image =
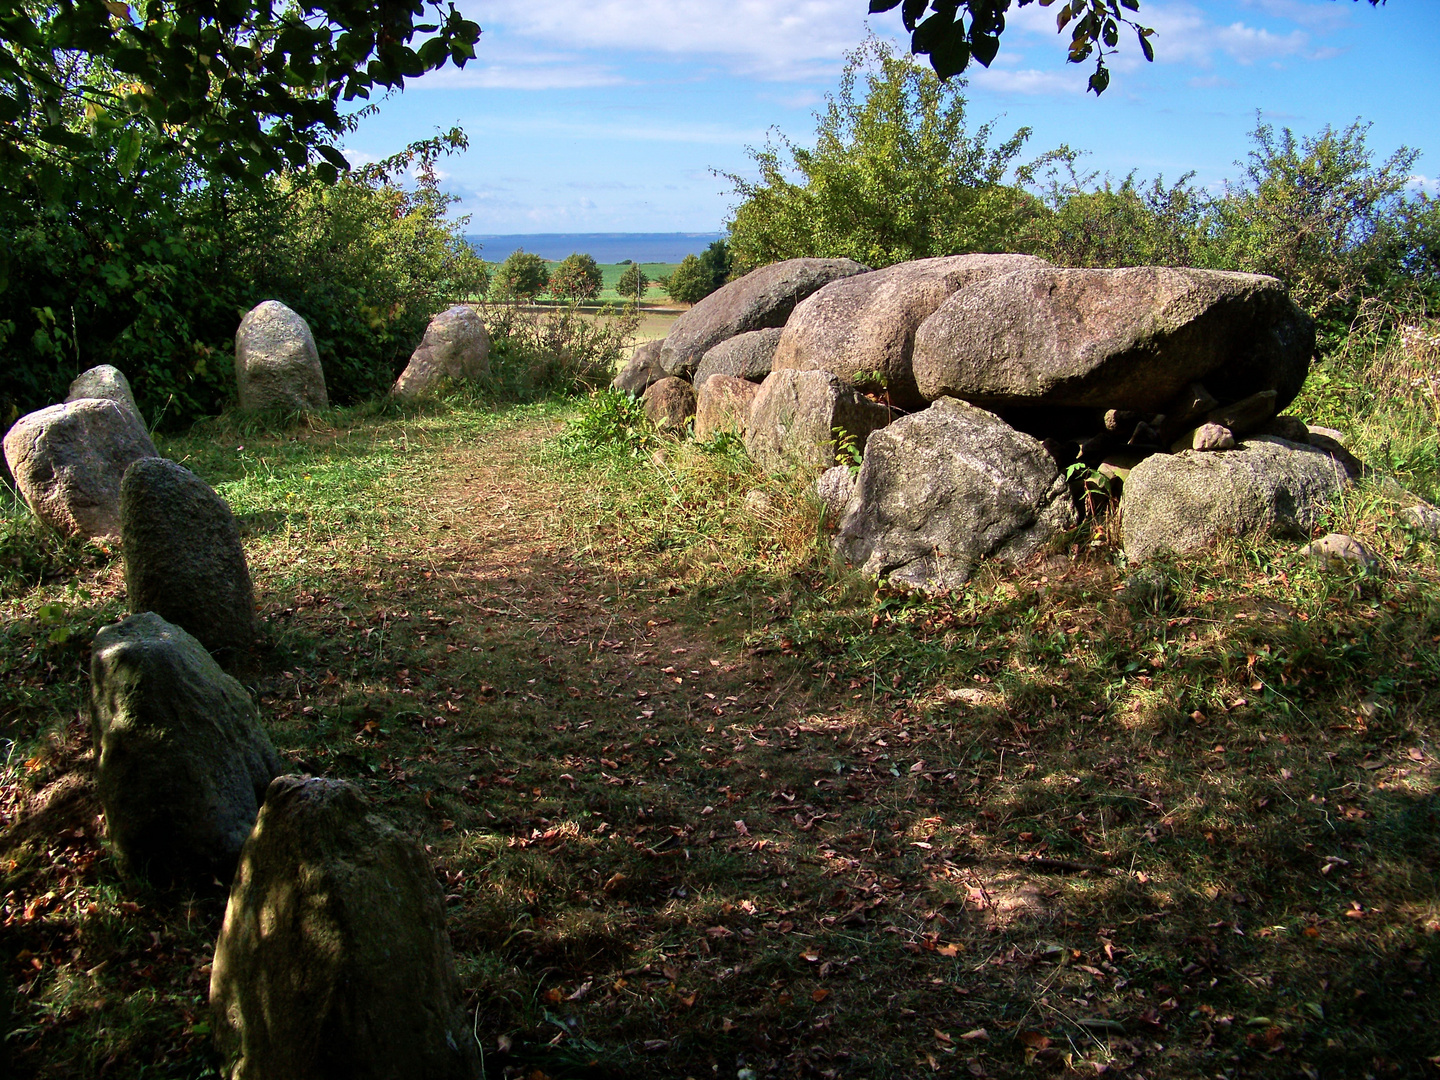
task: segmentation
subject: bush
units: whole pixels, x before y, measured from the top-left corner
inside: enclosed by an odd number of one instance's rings
[[[462,238],[463,222],[445,218],[450,199],[436,188],[432,163],[439,154],[466,144],[458,131],[411,146],[405,153],[326,186],[309,170],[279,175],[252,190],[201,177],[175,158],[142,156],[128,176],[112,160],[99,155],[84,168],[55,171],[52,192],[30,191],[0,203],[0,229],[9,239],[8,280],[0,294],[0,346],[10,357],[0,368],[0,416],[14,417],[64,398],[70,379],[95,363],[112,363],[127,374],[146,418],[173,428],[221,410],[234,393],[233,340],[241,315],[264,299],[279,299],[295,309],[313,328],[332,401],[345,405],[388,387],[417,343],[429,317],[453,299],[484,286],[484,266]],[[390,178],[417,162],[421,184],[411,192]]]
[[[588,398],[579,413],[568,422],[560,440],[561,449],[568,454],[585,456],[600,451],[620,451],[632,456],[638,456],[656,442],[656,432],[639,399],[607,387],[597,391]]]
[[[512,304],[492,305],[480,311],[491,335],[491,377],[499,397],[526,401],[545,394],[586,392],[610,383],[621,360],[632,347],[640,319],[633,306],[619,311],[607,310],[596,316],[584,314],[574,303],[546,311],[525,311]]]

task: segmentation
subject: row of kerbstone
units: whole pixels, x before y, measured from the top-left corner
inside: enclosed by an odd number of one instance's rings
[[[224,1075],[235,1080],[402,1080],[408,1078],[471,1080],[479,1075],[478,1054],[464,1011],[437,880],[421,844],[372,812],[352,784],[286,774],[249,693],[186,631],[147,611],[102,629],[93,645],[92,722],[97,758],[97,787],[106,816],[108,838],[125,873],[191,891],[228,883],[229,898],[212,965],[210,1000]]]

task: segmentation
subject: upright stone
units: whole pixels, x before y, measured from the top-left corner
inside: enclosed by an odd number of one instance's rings
[[[705,354],[721,342],[745,332],[783,326],[796,304],[833,280],[869,271],[867,267],[848,259],[805,259],[787,260],[762,267],[708,295],[675,321],[661,349],[661,364],[667,374],[691,379]]]
[[[1049,267],[1045,261],[1031,256],[1004,254],[973,254],[902,262],[873,272],[832,281],[800,303],[786,323],[775,354],[774,369],[825,370],[867,390],[882,391],[892,405],[905,410],[922,409],[927,402],[916,386],[912,357],[917,327],[947,299],[966,285],[1021,269]]]
[[[444,920],[443,898],[424,848],[368,809],[355,787],[341,781],[284,776],[272,782],[256,825],[242,852],[214,956],[209,997],[226,1080],[473,1080],[480,1074],[477,1051],[463,1006]]]
[[[255,638],[256,622],[252,583],[238,528],[228,505],[212,488],[187,468],[165,459],[151,458],[136,462],[126,472],[121,487],[121,528],[128,606],[133,613],[152,611],[189,632],[212,652],[223,654],[248,648]]]
[[[659,355],[664,340],[656,339],[641,343],[635,348],[629,361],[611,384],[613,389],[637,397],[643,394],[650,386],[667,376],[660,364]]]
[[[1204,453],[1156,454],[1139,463],[1126,478],[1122,505],[1122,540],[1129,561],[1137,564],[1165,551],[1182,554],[1209,546],[1224,537],[1252,537],[1275,531],[1309,534],[1350,480],[1343,466],[1323,450],[1266,436],[1252,437],[1234,450]]]
[[[839,552],[864,572],[931,592],[955,588],[967,581],[982,558],[1018,561],[1031,557],[1060,532],[1073,527],[1079,519],[1057,465],[1037,439],[1015,430],[994,414],[946,397],[922,411],[905,416],[871,437],[837,541]]]
[[[311,330],[303,318],[282,303],[270,299],[253,308],[242,320],[236,334],[235,363],[240,409],[247,410],[317,411],[329,407],[323,371]]]
[[[70,385],[66,402],[72,402],[85,398],[96,398],[112,400],[131,410],[143,425],[143,417],[135,401],[131,387],[125,375],[116,367],[106,364],[89,369],[76,378]]]
[[[697,439],[708,440],[723,432],[729,432],[743,439],[748,429],[751,410],[760,388],[757,384],[740,377],[717,373],[696,385],[696,406],[695,435]]]
[[[1281,281],[1260,275],[1176,268],[1074,269],[1045,267],[1020,270],[970,284],[946,300],[917,330],[913,362],[917,389],[926,400],[949,394],[988,408],[1046,405],[1165,413],[1189,398],[1189,384],[1200,379],[1218,402],[1233,402],[1267,390],[1276,392],[1271,411],[1285,407],[1302,386],[1315,345],[1315,323],[1291,301]]]
[[[158,456],[154,444],[135,411],[109,399],[86,398],[36,411],[19,419],[3,439],[4,455],[23,497],[40,521],[67,536],[114,539],[120,535],[120,483],[127,468],[137,460]]]
[[[105,812],[108,837],[124,870],[160,882],[205,887],[214,877],[227,880],[253,824],[266,787],[279,770],[279,758],[260,723],[256,706],[242,685],[223,671],[194,637],[149,611],[102,628],[92,649],[91,719],[98,793]]]
[[[414,398],[438,392],[450,385],[478,380],[489,374],[490,336],[475,309],[467,305],[455,305],[432,318],[421,341],[392,389],[397,397]]]

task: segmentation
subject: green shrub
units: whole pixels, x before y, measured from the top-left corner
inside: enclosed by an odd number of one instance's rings
[[[233,338],[242,314],[264,299],[280,299],[304,317],[314,332],[332,401],[344,405],[388,388],[418,341],[429,318],[453,299],[484,289],[484,265],[462,238],[463,223],[445,217],[451,199],[438,191],[432,164],[439,153],[465,145],[463,134],[453,131],[327,186],[310,170],[279,175],[251,190],[204,178],[171,157],[141,158],[128,178],[105,157],[53,176],[55,189],[0,203],[0,231],[9,237],[8,279],[0,293],[0,345],[9,359],[0,369],[0,416],[13,417],[62,399],[75,374],[98,363],[113,363],[129,377],[142,411],[151,422],[176,427],[221,410],[234,392]],[[413,192],[391,178],[417,162],[420,183]]]
[[[620,451],[636,457],[656,443],[655,428],[646,415],[642,403],[636,398],[607,387],[592,394],[575,417],[568,422],[560,440],[561,450],[568,454],[588,455],[600,451]]]
[[[575,303],[542,311],[523,310],[512,304],[489,305],[480,311],[492,337],[490,366],[494,391],[502,398],[525,401],[547,393],[583,393],[610,383],[622,357],[627,356],[639,325],[639,315],[633,307],[604,310],[597,315],[585,314]]]

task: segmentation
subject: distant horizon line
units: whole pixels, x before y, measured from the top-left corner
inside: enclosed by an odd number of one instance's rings
[[[465,233],[466,236],[490,237],[495,238],[588,236],[612,238],[639,236],[682,236],[686,237],[723,236],[727,235],[726,230],[682,230],[680,231],[610,231],[588,232],[543,232],[521,233],[485,233],[481,232]]]

